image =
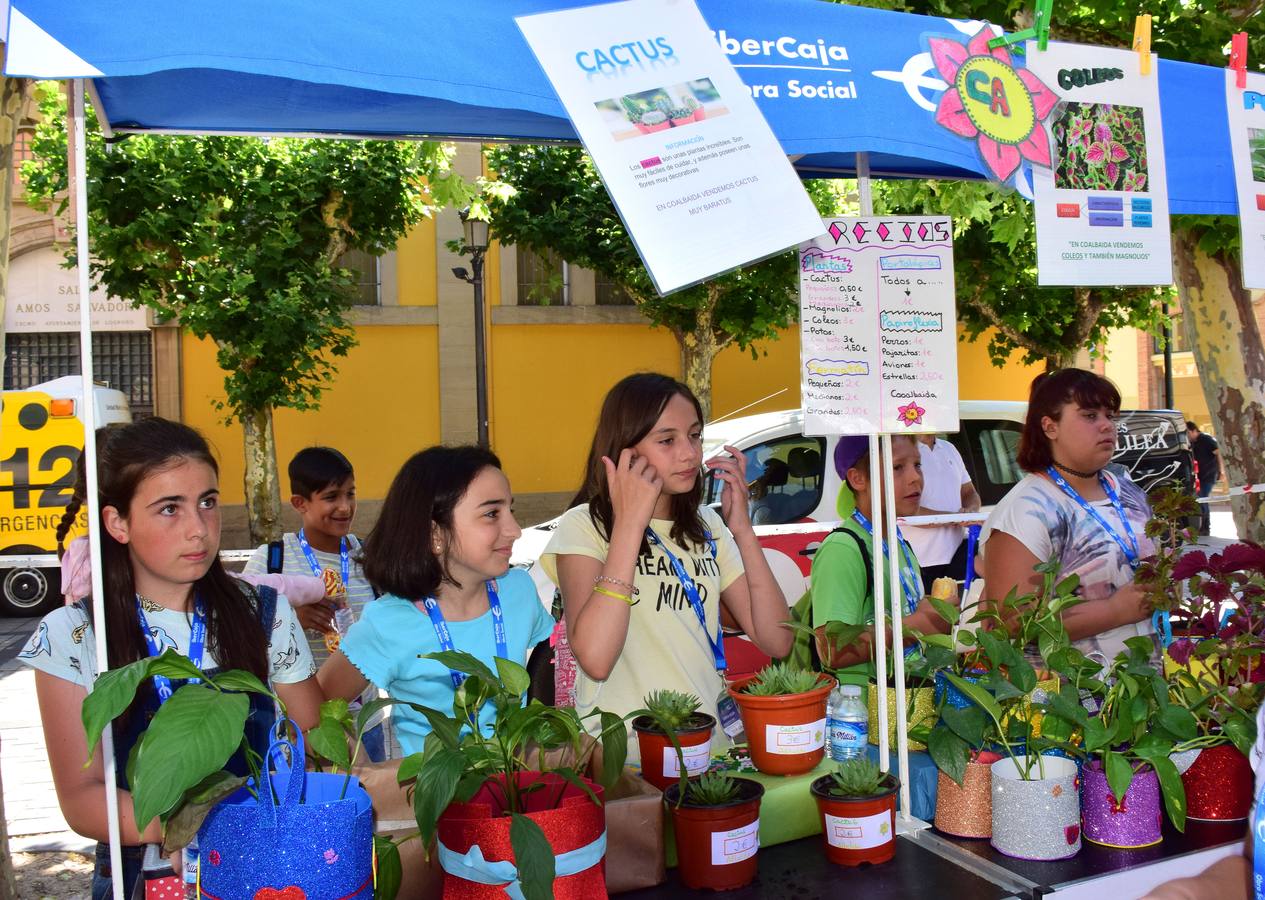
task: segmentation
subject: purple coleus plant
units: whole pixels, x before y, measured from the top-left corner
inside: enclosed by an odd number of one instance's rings
[[[1135,107],[1106,104],[1068,103],[1053,130],[1059,158],[1056,170],[1056,186],[1065,189],[1091,189],[1121,191],[1145,191],[1147,183],[1145,133],[1141,110]]]

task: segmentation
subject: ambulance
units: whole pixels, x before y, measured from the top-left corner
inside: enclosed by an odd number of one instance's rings
[[[39,616],[61,603],[56,530],[73,493],[77,464],[84,445],[82,378],[68,375],[24,390],[5,390],[0,405],[0,614],[15,616]],[[94,391],[96,424],[132,421],[127,397],[120,391],[98,385]],[[87,511],[82,509],[67,541],[85,531]]]

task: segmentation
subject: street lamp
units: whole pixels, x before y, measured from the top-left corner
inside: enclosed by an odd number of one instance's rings
[[[463,267],[455,267],[451,270],[455,276],[474,286],[474,311],[476,390],[476,405],[478,444],[486,449],[489,445],[486,358],[486,345],[483,290],[483,260],[489,241],[489,222],[470,217],[470,207],[458,211],[464,230],[464,245],[461,254],[469,253],[471,260],[471,273]]]

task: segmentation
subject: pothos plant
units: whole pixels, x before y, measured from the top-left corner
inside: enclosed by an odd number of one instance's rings
[[[1020,595],[1014,588],[998,606],[982,608],[971,620],[981,625],[973,637],[978,649],[974,662],[980,672],[973,681],[948,669],[944,677],[972,702],[962,709],[947,705],[940,711],[943,726],[933,730],[927,747],[938,767],[961,784],[970,751],[990,746],[1012,759],[1024,780],[1043,777],[1043,752],[1052,749],[1075,753],[1072,724],[1047,716],[1046,698],[1034,695],[1040,677],[1029,656],[1035,650],[1048,672],[1062,674],[1074,683],[1085,674],[1102,668],[1072,646],[1061,616],[1064,611],[1082,601],[1076,594],[1080,579],[1075,575],[1060,579],[1056,559],[1035,566],[1042,579],[1036,592]]]
[[[597,709],[582,716],[574,709],[547,706],[534,699],[523,703],[531,679],[526,669],[515,662],[496,657],[494,670],[466,652],[446,651],[423,655],[467,676],[455,692],[451,712],[414,705],[432,727],[422,750],[402,760],[397,779],[412,788],[415,816],[424,846],[430,847],[441,815],[452,802],[467,802],[487,784],[510,820],[510,838],[525,900],[550,899],[555,875],[555,854],[541,828],[526,813],[526,797],[545,789],[544,775],[552,774],[583,791],[596,805],[601,801],[582,777],[598,744],[603,749],[597,781],[609,788],[620,776],[627,756],[626,718],[650,714],[648,710],[638,710],[624,717]],[[478,715],[486,703],[494,708],[494,721],[489,733],[479,727]],[[586,721],[594,721],[598,730],[597,741],[584,741]],[[551,752],[566,748],[563,764],[550,765]]]

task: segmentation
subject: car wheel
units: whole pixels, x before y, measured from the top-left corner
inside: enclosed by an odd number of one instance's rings
[[[0,614],[19,617],[41,616],[51,611],[61,604],[59,569],[23,567],[0,570]]]

